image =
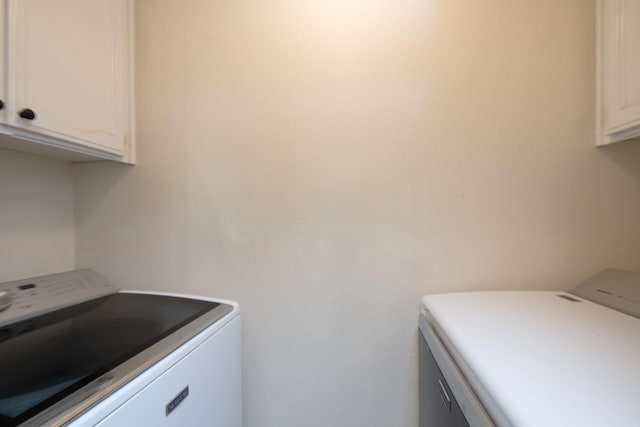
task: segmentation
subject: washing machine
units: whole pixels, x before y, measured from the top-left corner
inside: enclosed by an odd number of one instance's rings
[[[241,317],[239,305],[232,301],[176,294],[127,291],[119,290],[89,268],[3,283],[0,287],[0,426],[67,426],[76,427],[179,426],[242,427],[241,385]]]
[[[569,291],[505,291],[452,293],[423,296],[419,326],[419,409],[420,427],[565,427],[569,426],[592,427],[612,426],[621,427],[636,427],[640,425],[640,292],[640,274],[610,269],[602,272]]]

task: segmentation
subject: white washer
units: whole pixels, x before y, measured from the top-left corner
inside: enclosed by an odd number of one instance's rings
[[[640,425],[640,280],[640,274],[613,270],[606,270],[570,292],[532,291],[456,293],[424,296],[420,324],[420,427],[465,426],[533,427],[598,426],[635,427]]]
[[[85,269],[0,284],[0,351],[0,364],[3,368],[3,380],[0,384],[0,426],[87,426],[120,427],[145,425],[154,426],[189,426],[242,427],[241,382],[241,316],[238,304],[232,301],[163,293],[117,291],[93,271]]]

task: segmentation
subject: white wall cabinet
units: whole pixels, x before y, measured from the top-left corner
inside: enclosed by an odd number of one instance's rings
[[[598,0],[597,7],[597,58],[596,81],[596,144],[603,145],[640,137],[640,0]]]
[[[0,147],[74,160],[108,159],[132,163],[134,159],[133,94],[131,81],[132,9],[131,0],[2,0],[2,36],[2,81],[0,92],[4,107],[0,116]]]

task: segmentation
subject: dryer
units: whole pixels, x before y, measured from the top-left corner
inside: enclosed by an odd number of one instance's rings
[[[233,301],[166,293],[119,291],[91,269],[83,269],[0,284],[0,365],[2,369],[0,388],[0,426],[100,426],[104,427],[149,426],[187,426],[242,427],[241,386],[241,317],[239,305]]]
[[[564,427],[568,426],[597,427],[605,426],[636,427],[640,422],[640,274],[616,270],[605,270],[569,292],[557,291],[513,291],[467,292],[424,296],[419,325],[420,391],[420,427],[470,426],[475,427]]]

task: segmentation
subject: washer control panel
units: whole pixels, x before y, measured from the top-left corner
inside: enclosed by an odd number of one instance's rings
[[[0,326],[5,325],[61,308],[117,292],[117,289],[112,286],[94,271],[90,269],[82,269],[67,272],[0,283]]]

